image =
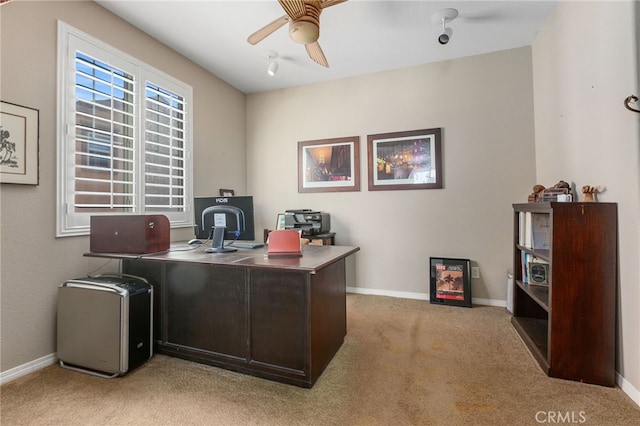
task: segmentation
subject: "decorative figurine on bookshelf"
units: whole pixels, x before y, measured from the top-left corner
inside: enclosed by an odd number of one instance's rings
[[[553,186],[553,188],[558,189],[565,189],[569,190],[571,189],[571,185],[568,182],[561,180]]]
[[[583,202],[595,202],[597,201],[596,194],[600,192],[602,192],[599,187],[595,187],[587,185],[586,185],[582,187],[583,198]]]
[[[533,192],[529,195],[528,200],[529,203],[533,203],[538,201],[538,197],[545,189],[546,188],[542,185],[538,184],[533,186]]]
[[[571,185],[565,181],[561,180],[552,187],[548,188],[543,191],[542,198],[540,201],[558,201],[558,196],[564,196],[571,193]]]
[[[558,195],[564,195],[571,194],[571,185],[565,181],[561,180],[550,188],[546,188],[542,185],[538,184],[533,187],[533,193],[529,195],[528,199],[528,203],[539,202],[558,201]]]

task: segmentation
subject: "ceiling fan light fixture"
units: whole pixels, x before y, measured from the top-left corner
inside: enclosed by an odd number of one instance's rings
[[[297,43],[302,44],[308,44],[313,43],[317,41],[319,37],[319,27],[314,23],[309,21],[301,20],[300,21],[292,22],[289,28],[289,33],[291,40]]]

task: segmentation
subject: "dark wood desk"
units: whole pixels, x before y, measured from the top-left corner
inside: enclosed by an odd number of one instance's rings
[[[122,259],[122,272],[145,277],[154,287],[154,336],[157,352],[302,387],[312,387],[342,344],[346,333],[346,279],[345,258],[359,251],[358,247],[336,246],[303,246],[301,258],[268,258],[266,249],[241,249],[232,253],[211,254],[204,251],[207,246],[185,251],[186,244],[173,244],[170,252],[140,255],[89,253],[85,256]]]

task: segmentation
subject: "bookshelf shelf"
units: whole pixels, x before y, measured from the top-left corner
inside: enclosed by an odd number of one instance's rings
[[[548,287],[541,286],[537,286],[523,283],[521,280],[516,280],[517,285],[526,293],[541,307],[548,312],[549,308],[549,294]]]
[[[517,248],[523,252],[529,253],[539,258],[548,262],[550,259],[550,250],[548,249],[538,249],[534,250],[523,246],[517,245]]]
[[[548,321],[540,319],[522,317],[520,318],[515,317],[513,323],[514,327],[518,332],[534,357],[538,362],[546,374],[549,374],[549,364],[547,358],[548,347],[547,343],[548,337]]]
[[[514,204],[514,251],[513,326],[545,373],[553,377],[607,386],[615,386],[615,296],[617,277],[617,205],[613,203],[568,203],[544,202],[540,203]]]

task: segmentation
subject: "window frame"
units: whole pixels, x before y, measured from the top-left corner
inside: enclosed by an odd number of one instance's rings
[[[58,21],[57,80],[58,97],[57,120],[57,154],[56,237],[88,235],[90,231],[90,216],[105,215],[116,215],[164,214],[169,218],[172,228],[193,226],[193,212],[192,208],[193,190],[193,88],[185,83],[61,21]],[[135,211],[130,213],[82,213],[74,211],[75,179],[75,109],[75,58],[77,50],[134,75],[136,99],[135,112],[135,129],[134,133],[136,162]],[[145,92],[147,83],[157,85],[178,95],[184,99],[184,211],[175,212],[152,210],[145,214],[145,111],[146,97]]]

